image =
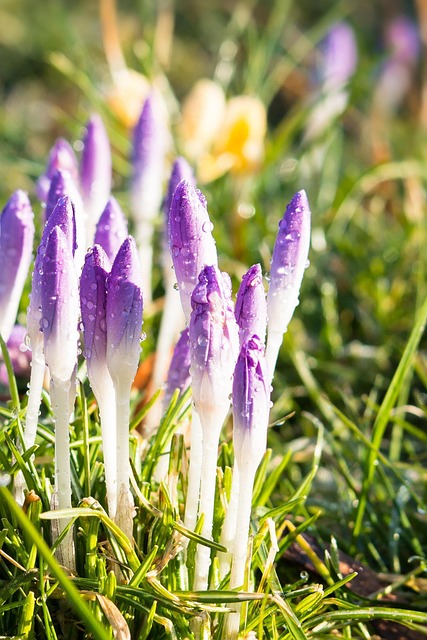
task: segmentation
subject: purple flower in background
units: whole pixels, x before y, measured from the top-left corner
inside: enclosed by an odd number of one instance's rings
[[[267,297],[268,331],[266,355],[271,377],[272,379],[280,345],[299,300],[299,293],[304,272],[307,266],[307,261],[310,242],[311,215],[305,190],[301,190],[295,194],[287,206],[284,215],[279,224],[279,228],[272,256],[269,287]]]
[[[31,352],[26,343],[26,338],[27,332],[26,327],[16,324],[13,328],[7,343],[7,347],[15,375],[20,378],[24,378],[28,380],[30,376],[31,364]],[[0,384],[7,386],[8,384],[8,376],[5,364],[2,361],[2,355],[0,352]]]
[[[189,334],[191,357],[191,365],[190,369],[194,402],[201,419],[203,428],[213,420],[222,424],[230,403],[229,395],[231,390],[232,378],[238,350],[238,329],[234,314],[233,304],[231,300],[231,289],[228,277],[220,272],[217,267],[207,265],[202,270],[191,298],[193,310],[190,318]],[[221,414],[222,420],[218,419]]]
[[[183,393],[191,384],[190,367],[190,361],[189,331],[187,326],[182,332],[175,346],[168,373],[163,404],[167,407],[171,398],[176,389]]]
[[[265,451],[270,407],[270,380],[263,345],[258,336],[252,335],[242,345],[235,369],[233,381],[233,438],[236,460],[239,468],[246,465],[257,468]]]
[[[131,215],[134,221],[135,236],[143,269],[143,285],[145,301],[149,304],[152,298],[152,274],[153,252],[152,239],[154,231],[154,219],[160,212],[162,200],[167,130],[162,115],[160,105],[153,94],[148,97],[144,103],[140,117],[134,130],[131,164],[132,162],[132,172],[130,192]]]
[[[83,211],[83,205],[80,194],[69,172],[64,170],[57,170],[53,175],[51,180],[46,202],[45,215],[45,222],[49,218],[57,203],[60,197],[67,196],[70,198],[74,206]]]
[[[131,191],[131,202],[132,214],[136,221],[151,221],[159,213],[162,200],[165,155],[166,151],[166,135],[165,126],[160,116],[154,95],[150,95],[145,101],[133,134],[133,143],[131,160],[132,166]]]
[[[195,179],[193,171],[191,167],[183,157],[177,157],[173,164],[169,180],[167,192],[164,203],[164,234],[163,238],[164,242],[163,254],[165,275],[168,277],[171,270],[172,264],[168,243],[169,216],[175,191],[178,185],[182,180],[186,180],[192,187],[195,187]]]
[[[207,211],[206,201],[202,193],[192,187],[188,181],[183,180],[176,187],[170,210],[168,232],[169,242],[175,274],[177,280],[186,322],[189,322],[191,310],[191,296],[202,268],[206,265],[217,266],[217,255],[215,242],[211,233],[213,227]]]
[[[420,34],[416,22],[404,15],[399,15],[388,23],[385,28],[385,45],[390,49],[392,57],[411,66],[416,62],[420,54]]]
[[[82,267],[86,245],[85,213],[81,196],[75,183],[67,171],[58,170],[53,176],[51,181],[46,208],[46,220],[48,220],[60,197],[68,196],[73,204],[75,215],[75,222],[77,250],[76,260],[78,267]]]
[[[125,239],[128,235],[128,227],[126,219],[121,208],[115,198],[111,196],[106,205],[96,226],[94,240],[94,244],[99,244],[104,250],[110,260],[113,261],[120,247]]]
[[[50,152],[46,169],[44,173],[39,178],[36,184],[36,192],[37,196],[41,202],[46,203],[51,181],[55,173],[59,170],[68,172],[76,185],[78,184],[78,162],[73,150],[69,143],[63,138],[57,139]]]
[[[130,235],[122,244],[113,263],[107,282],[106,320],[107,326],[107,362],[110,373],[116,385],[120,388],[122,384],[129,388],[137,369],[140,351],[140,338],[142,323],[143,302],[142,291],[142,273],[135,242]]]
[[[110,145],[106,129],[102,120],[98,114],[93,114],[87,123],[86,132],[84,137],[80,168],[80,181],[83,200],[88,226],[87,233],[88,243],[92,242],[95,226],[106,205],[111,191],[112,173],[112,162]]]
[[[330,30],[321,45],[319,68],[320,81],[325,91],[337,90],[345,86],[352,76],[356,68],[358,56],[357,49],[357,45],[352,27],[347,22],[337,22]]]
[[[27,277],[32,255],[34,232],[33,212],[27,195],[22,191],[18,190],[11,196],[3,210],[0,221],[0,333],[5,341],[8,341],[14,326],[25,281]]]
[[[168,184],[168,187],[164,207],[166,223],[168,222],[169,214],[175,191],[178,185],[182,180],[186,180],[191,186],[195,187],[195,182],[196,184],[194,173],[190,165],[183,157],[179,156],[175,160],[173,164]]]
[[[241,346],[249,336],[256,334],[264,345],[265,339],[267,320],[267,312],[266,299],[262,276],[261,265],[255,264],[243,276],[237,295],[235,309],[235,314],[239,330],[239,341]]]
[[[55,226],[48,237],[42,263],[43,273],[41,287],[41,300],[42,316],[40,322],[40,326],[43,336],[45,357],[51,373],[51,377],[65,383],[71,379],[77,361],[78,325],[79,310],[78,285],[74,262],[69,240],[59,226]]]

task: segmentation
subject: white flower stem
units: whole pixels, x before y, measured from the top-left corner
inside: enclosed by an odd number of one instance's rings
[[[152,275],[153,253],[153,248],[152,244],[154,228],[151,222],[142,221],[136,223],[135,234],[142,270],[142,289],[144,297],[144,306],[147,307],[152,303]]]
[[[170,277],[167,282],[164,300],[164,305],[159,333],[157,341],[155,362],[152,379],[153,390],[156,391],[165,382],[172,355],[172,348],[181,330],[184,326],[184,319],[180,297],[178,293],[174,288],[174,279]],[[145,422],[145,437],[149,439],[158,427],[162,413],[165,408],[161,402],[157,402],[147,415]],[[167,460],[167,456],[162,457]]]
[[[230,570],[232,554],[236,531],[240,484],[239,472],[237,464],[234,464],[233,471],[231,492],[226,514],[221,532],[220,543],[228,549],[228,553],[219,553],[219,567],[221,581],[225,577]]]
[[[55,488],[58,509],[66,509],[71,508],[71,480],[70,457],[69,434],[69,420],[70,416],[69,405],[70,381],[64,381],[51,378],[50,392],[55,422]],[[72,530],[70,530],[58,548],[57,553],[61,563],[71,570],[75,570],[75,553]],[[58,523],[59,527],[59,532],[63,530],[70,520],[61,518]]]
[[[235,589],[243,586],[248,545],[250,520],[252,500],[252,495],[256,469],[251,468],[247,465],[239,470],[240,476],[240,486],[237,512],[235,537],[233,547],[233,554],[230,579],[230,589]],[[234,611],[228,615],[227,623],[227,640],[234,640],[237,638],[240,624],[240,603],[233,606]]]
[[[39,412],[45,372],[45,361],[42,350],[34,349],[32,355],[31,368],[26,417],[24,432],[24,442],[27,449],[34,445],[36,437]]]
[[[200,484],[200,498],[199,513],[204,514],[204,518],[201,535],[210,540],[212,537],[212,533],[214,506],[219,436],[223,421],[222,419],[219,421],[213,420],[211,425],[203,425],[202,454],[202,466]],[[194,586],[194,590],[207,590],[209,581],[209,569],[211,562],[211,549],[203,545],[198,545],[196,552]]]
[[[190,455],[187,488],[187,492],[185,509],[184,524],[187,529],[194,531],[196,525],[197,519],[200,490],[200,482],[202,466],[202,429],[199,415],[193,407],[191,430]]]
[[[118,495],[115,522],[132,543],[133,536],[133,523],[134,507],[133,500],[130,490],[130,463],[129,458],[130,454],[129,441],[129,424],[130,420],[129,391],[120,390],[116,384],[116,432],[117,436],[116,451],[116,465],[117,491]]]
[[[110,394],[105,394],[97,398],[100,416],[103,447],[105,479],[108,509],[110,518],[114,518],[117,511],[117,494],[116,451],[117,447],[116,432],[116,408],[114,388],[112,388]]]
[[[36,439],[39,411],[45,371],[45,363],[42,349],[33,350],[32,357],[30,379],[25,423],[24,430],[24,441],[25,449],[31,448],[34,444]],[[19,505],[23,505],[24,501],[24,491],[26,484],[22,471],[18,471],[15,477],[14,486],[14,496]]]
[[[279,352],[282,344],[283,338],[283,332],[269,331],[268,333],[265,356],[266,356],[267,365],[270,378],[270,384],[272,382]]]

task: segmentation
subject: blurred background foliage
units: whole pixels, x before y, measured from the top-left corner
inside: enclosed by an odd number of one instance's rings
[[[334,438],[340,441],[341,460],[357,481],[365,449],[340,422],[338,433],[334,405],[346,413],[369,438],[376,410],[389,385],[414,322],[415,312],[426,295],[426,232],[425,213],[427,108],[426,21],[424,3],[399,0],[328,1],[294,0],[117,0],[117,18],[111,22],[112,1],[86,0],[0,0],[0,200],[2,204],[16,187],[28,190],[36,208],[33,185],[43,169],[51,146],[58,135],[78,144],[91,110],[100,111],[106,123],[114,152],[114,190],[126,212],[131,128],[119,111],[138,98],[139,80],[135,75],[120,95],[121,108],[112,108],[114,48],[107,33],[115,23],[125,66],[158,86],[168,106],[174,143],[170,156],[183,151],[176,133],[184,99],[199,78],[215,79],[229,97],[247,93],[262,99],[268,113],[264,160],[256,172],[238,176],[227,173],[199,186],[207,197],[222,267],[232,275],[235,285],[250,264],[260,261],[267,274],[278,221],[295,190],[306,189],[313,213],[313,242],[300,303],[285,339],[275,380],[273,419],[281,422],[270,433],[273,448],[293,447],[302,466],[293,467],[291,481],[295,486],[311,463],[314,432],[313,414],[326,423],[332,455]],[[319,100],[319,45],[335,22],[344,20],[352,27],[357,45],[357,65],[348,85],[348,102],[317,138],[307,139],[307,126]],[[404,467],[408,459],[417,467],[416,490],[422,493],[423,465],[426,461],[425,423],[427,362],[424,342],[400,395],[399,421],[386,432],[385,450]],[[416,54],[403,75],[396,73],[390,87],[381,82],[392,52],[386,40],[387,26],[399,15],[413,22]],[[313,494],[313,504],[337,504],[337,517],[346,523],[352,505],[342,487],[346,477],[338,463],[316,480],[322,490]],[[156,315],[146,319],[145,357],[155,346]],[[284,425],[281,419],[295,410],[297,416]],[[156,295],[163,293],[158,269]],[[378,492],[378,508],[385,495]]]

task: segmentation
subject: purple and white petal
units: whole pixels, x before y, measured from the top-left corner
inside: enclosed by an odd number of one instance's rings
[[[170,210],[168,232],[170,249],[186,321],[188,324],[191,312],[191,295],[197,283],[199,274],[205,265],[216,266],[218,262],[216,247],[212,234],[213,227],[208,214],[205,198],[201,192],[197,190],[187,181],[183,180],[178,185],[175,190]]]
[[[267,318],[267,311],[266,298],[263,281],[262,272],[260,264],[254,264],[243,276],[236,298],[235,312],[237,323],[239,327],[239,338],[240,348],[249,336],[256,334],[264,345],[265,341]]]
[[[115,198],[111,196],[106,205],[96,226],[94,240],[94,244],[100,244],[103,248],[111,262],[113,261],[121,245],[128,235],[128,223],[120,206]]]
[[[76,185],[78,185],[78,164],[77,159],[71,146],[64,138],[58,138],[52,148],[50,152],[45,172],[39,178],[36,184],[36,192],[37,196],[42,203],[46,203],[51,181],[55,173],[59,170],[68,172]]]
[[[0,333],[5,341],[7,342],[12,332],[15,322],[24,285],[28,274],[32,256],[34,233],[34,215],[27,195],[23,191],[17,190],[10,198],[4,208],[0,220]]]

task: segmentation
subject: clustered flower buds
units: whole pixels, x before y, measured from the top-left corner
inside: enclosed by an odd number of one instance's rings
[[[154,106],[155,96],[148,96],[135,129],[132,162],[131,207],[140,247],[128,233],[127,221],[119,204],[111,195],[111,153],[107,134],[100,117],[93,115],[86,126],[80,166],[71,147],[61,138],[54,144],[45,173],[37,182],[37,192],[45,211],[45,225],[35,259],[27,324],[33,359],[24,438],[26,448],[35,443],[41,389],[46,363],[50,374],[50,390],[55,423],[55,506],[69,509],[72,505],[69,436],[69,422],[75,395],[75,378],[81,338],[88,378],[99,407],[109,514],[131,541],[133,528],[133,498],[130,489],[129,423],[131,387],[139,364],[143,306],[151,292],[144,290],[151,267],[153,221],[161,206],[166,137]],[[222,577],[230,570],[230,588],[242,586],[254,479],[266,447],[271,387],[278,352],[297,303],[310,243],[310,211],[305,191],[294,194],[282,218],[272,256],[269,286],[266,295],[261,265],[252,265],[242,278],[234,307],[230,275],[219,270],[217,251],[205,197],[196,187],[193,171],[184,158],[175,159],[163,208],[169,252],[162,262],[169,272],[165,277],[165,315],[173,329],[167,334],[160,330],[156,384],[163,382],[163,361],[169,361],[174,339],[176,344],[167,376],[163,411],[175,391],[191,387],[193,404],[190,461],[184,525],[191,530],[202,517],[201,536],[212,540],[218,446],[221,430],[232,405],[235,462],[232,492],[221,539],[232,553],[219,558]],[[0,331],[6,342],[11,335],[31,258],[34,231],[33,214],[27,195],[19,190],[11,197],[0,218],[0,260],[7,258],[7,268],[0,270]],[[193,589],[209,588],[211,547],[197,544]],[[74,546],[71,532],[57,549],[63,563],[74,569]],[[231,638],[235,636],[239,610],[237,604],[227,623]],[[178,292],[168,285],[176,280]],[[57,527],[61,531],[66,522],[61,520]],[[149,233],[141,240],[141,228]]]

